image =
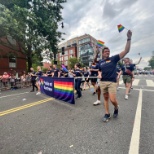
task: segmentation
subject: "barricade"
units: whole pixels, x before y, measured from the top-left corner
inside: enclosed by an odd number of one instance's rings
[[[13,80],[10,79],[6,80],[8,81],[4,83],[4,81],[3,83],[1,79],[0,82],[0,91],[7,90],[11,89],[9,90],[15,90],[20,88],[29,87],[31,86],[31,82],[28,81],[22,82],[20,78],[18,78]]]

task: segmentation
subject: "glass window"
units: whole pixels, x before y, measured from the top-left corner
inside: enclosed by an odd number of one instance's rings
[[[64,56],[64,60],[68,60],[68,56]]]
[[[73,50],[71,50],[70,49],[69,54],[73,54]]]
[[[65,55],[68,55],[68,51],[65,51]]]
[[[9,67],[12,68],[16,68],[16,57],[14,55],[10,55],[9,58]]]

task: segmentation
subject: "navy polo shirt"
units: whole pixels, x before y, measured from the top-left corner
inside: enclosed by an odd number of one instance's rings
[[[54,73],[53,77],[58,77],[58,74],[59,70],[60,69],[56,68],[52,70]]]
[[[76,69],[74,72],[74,73],[76,76],[77,77],[83,76],[82,75],[82,71],[80,69]]]
[[[91,76],[98,76],[98,71],[91,71]],[[92,64],[91,69],[97,69],[95,70],[99,69],[98,63],[97,65],[93,65]]]
[[[39,77],[43,75],[42,71],[39,71],[35,74]]]
[[[87,70],[85,73],[84,71],[84,77],[88,77],[89,73]]]
[[[116,71],[117,73],[116,65],[117,67],[117,63],[120,59],[119,54],[114,56],[113,56],[106,59],[103,59],[99,61],[99,71],[103,72],[102,73],[102,77],[101,81],[105,81],[116,82],[117,75]]]
[[[130,64],[129,65],[125,65],[122,67],[123,75],[132,75],[126,71],[128,70],[132,72],[134,69],[134,65]]]

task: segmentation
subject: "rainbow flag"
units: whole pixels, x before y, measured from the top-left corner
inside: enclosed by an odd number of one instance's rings
[[[118,31],[121,32],[123,31],[125,27],[120,24],[118,26],[117,24]]]
[[[99,47],[103,47],[105,43],[105,42],[98,40],[97,43],[98,48]]]
[[[70,81],[62,81],[58,80],[56,81],[55,79],[54,84],[54,97],[61,100],[68,102],[72,104],[74,104],[74,82]]]

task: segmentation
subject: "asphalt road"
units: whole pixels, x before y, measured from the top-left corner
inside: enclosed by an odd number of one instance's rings
[[[154,128],[154,86],[148,86],[148,83],[154,83],[154,76],[137,76],[134,87],[128,100],[123,99],[125,90],[123,84],[120,84],[120,88],[118,92],[119,112],[119,117],[116,119],[111,118],[109,122],[103,124],[102,119],[104,115],[103,100],[100,106],[92,106],[93,102],[97,100],[97,95],[93,96],[90,90],[83,91],[83,96],[81,99],[77,100],[75,105],[71,105],[51,98],[42,94],[37,96],[33,93],[30,93],[30,88],[11,91],[0,92],[0,154],[128,154],[126,153],[133,154],[154,154]],[[110,112],[113,113],[113,106],[110,104]],[[153,82],[145,82],[148,80]]]

